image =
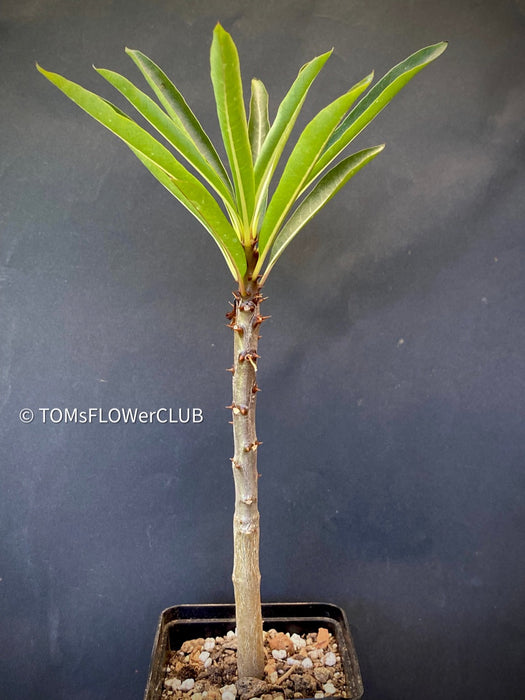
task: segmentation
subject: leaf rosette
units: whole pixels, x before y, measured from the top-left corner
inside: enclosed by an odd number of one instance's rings
[[[277,183],[273,184],[275,173],[310,89],[332,52],[322,54],[304,65],[278,107],[273,124],[269,120],[268,93],[261,80],[252,79],[248,115],[245,104],[238,52],[230,34],[218,23],[214,31],[210,57],[212,83],[226,160],[226,165],[185,99],[162,69],[140,51],[125,49],[152,91],[155,100],[119,73],[105,69],[96,69],[128,102],[162,140],[154,136],[125,112],[104,98],[61,76],[37,66],[39,71],[74,102],[123,141],[159,182],[197,218],[217,244],[242,295],[249,286],[262,286],[281,255],[300,231],[355,174],[374,159],[384,148],[383,144],[363,149],[349,155],[344,153],[352,142],[392,99],[417,73],[443,53],[447,45],[443,42],[426,47],[412,54],[391,69],[372,88],[373,73],[360,80],[347,92],[329,104],[309,121],[297,138]]]

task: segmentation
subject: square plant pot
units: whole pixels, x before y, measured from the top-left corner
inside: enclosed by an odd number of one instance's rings
[[[235,629],[235,606],[231,604],[207,604],[203,605],[182,605],[170,607],[161,613],[153,648],[149,677],[144,700],[161,700],[166,664],[170,652],[179,649],[183,642],[191,639],[223,636],[230,630]],[[363,694],[363,686],[356,654],[347,619],[343,610],[335,605],[327,603],[306,603],[271,603],[262,605],[263,622],[265,629],[275,628],[278,632],[304,634],[318,631],[319,627],[326,627],[337,641],[345,675],[348,692],[345,697],[354,700],[359,700]],[[337,700],[334,696],[330,696],[332,700]]]

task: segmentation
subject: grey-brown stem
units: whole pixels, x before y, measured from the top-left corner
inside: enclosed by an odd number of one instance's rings
[[[257,291],[243,297],[237,296],[231,318],[231,325],[234,333],[233,400],[231,407],[233,419],[234,453],[232,464],[235,486],[234,541],[234,562],[232,579],[234,586],[238,645],[237,656],[239,677],[263,677],[265,658],[263,647],[259,560],[259,530],[257,451],[259,444],[256,434],[255,413],[257,390],[257,351],[261,318],[259,314],[260,295]]]

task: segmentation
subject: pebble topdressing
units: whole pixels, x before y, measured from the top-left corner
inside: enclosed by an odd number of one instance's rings
[[[263,679],[247,678],[239,680],[237,676],[237,640],[234,632],[230,631],[223,637],[193,639],[185,642],[179,650],[171,652],[166,669],[162,700],[288,700],[292,698],[319,698],[329,696],[344,697],[348,695],[342,664],[335,639],[325,628],[319,628],[318,632],[300,636],[296,634],[282,633],[272,629],[264,633],[264,643],[266,658],[265,674]]]

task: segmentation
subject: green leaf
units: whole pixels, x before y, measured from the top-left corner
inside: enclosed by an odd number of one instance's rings
[[[217,107],[217,112],[224,143],[231,169],[237,198],[238,209],[247,231],[254,203],[254,172],[243,95],[239,60],[237,50],[231,37],[218,23],[215,29],[210,53],[211,75]]]
[[[201,223],[211,235],[218,246],[226,262],[231,273],[235,280],[240,281],[246,273],[247,264],[244,251],[233,229],[229,230],[225,227],[220,236],[211,226],[210,220],[203,217],[201,213],[194,205],[177,187],[174,180],[165,171],[150,160],[145,157],[142,153],[131,147],[131,149],[143,164],[165,188],[181,202]]]
[[[103,77],[125,97],[135,108],[207,181],[220,195],[227,204],[234,208],[235,206],[231,191],[214,169],[202,155],[190,137],[147,95],[136,87],[126,78],[115,72],[105,69],[95,69]]]
[[[268,133],[255,164],[256,203],[258,211],[265,200],[269,184],[288,139],[305,100],[309,89],[314,80],[332,53],[332,50],[313,59],[301,68],[296,79],[279,106],[276,117]]]
[[[251,85],[251,96],[248,129],[253,161],[255,163],[263,145],[265,139],[270,128],[268,113],[268,94],[264,85],[259,79],[253,79]]]
[[[328,140],[343,116],[357,97],[364,90],[371,80],[371,76],[367,76],[349,91],[326,107],[310,121],[300,136],[288,160],[278,185],[268,207],[259,235],[259,259],[255,272],[259,271],[264,260],[265,252],[272,243],[290,209],[294,204],[310,178],[312,171]]]
[[[285,249],[297,234],[332,197],[362,168],[379,154],[384,149],[384,144],[363,150],[346,158],[331,169],[321,178],[315,187],[305,198],[287,221],[277,236],[271,251],[269,262],[261,281],[263,285],[272,268]]]
[[[38,70],[76,104],[125,142],[142,161],[149,163],[148,167],[164,185],[169,178],[173,186],[171,191],[206,227],[220,245],[228,250],[241,275],[244,274],[246,263],[244,250],[231,226],[216,201],[203,184],[183,166],[177,160],[168,150],[146,131],[118,109],[99,96],[55,73],[46,71],[37,64]],[[162,173],[162,179],[157,176]]]
[[[325,152],[319,161],[313,173],[313,177],[320,173],[374,118],[390,101],[417,73],[443,53],[448,45],[445,41],[422,49],[411,55],[403,61],[392,68],[359,102],[335,131],[328,143]]]
[[[229,184],[229,177],[219,156],[211,141],[198,120],[180,92],[161,69],[150,59],[139,51],[126,48],[126,52],[132,59],[174,122],[187,133],[204,158],[214,167],[225,183]]]

